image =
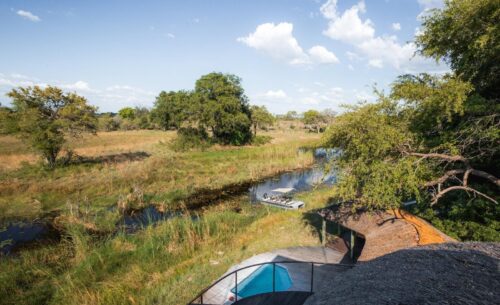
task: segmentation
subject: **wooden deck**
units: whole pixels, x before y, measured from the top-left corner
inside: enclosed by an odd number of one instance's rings
[[[312,294],[309,292],[303,292],[291,291],[289,292],[280,292],[264,294],[258,295],[240,300],[234,303],[234,305],[302,305]]]

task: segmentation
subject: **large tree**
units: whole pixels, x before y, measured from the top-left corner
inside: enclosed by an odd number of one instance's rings
[[[498,102],[499,42],[499,31],[500,2],[487,0],[483,1],[457,0],[446,1],[444,9],[433,11],[424,21],[423,33],[416,38],[422,54],[450,62],[453,73],[444,76],[418,75],[402,75],[393,85],[389,96],[380,95],[377,103],[358,106],[336,118],[324,138],[325,145],[342,148],[342,152],[335,165],[340,169],[340,179],[335,191],[339,199],[352,200],[363,207],[384,209],[398,207],[401,201],[415,197],[432,205],[450,196],[458,194],[467,199],[459,202],[477,202],[477,206],[484,206],[484,202],[497,205],[500,185],[498,166],[500,153],[500,107]]]
[[[45,159],[50,167],[54,167],[59,153],[66,142],[68,137],[78,137],[85,132],[95,133],[97,127],[96,108],[88,104],[86,99],[74,93],[65,93],[60,89],[55,87],[49,86],[45,88],[35,87],[30,87],[14,89],[7,94],[12,100],[12,112],[10,117],[15,127],[13,132],[17,134],[19,138],[28,143]]]
[[[240,145],[248,143],[251,139],[252,135],[251,130],[251,114],[247,98],[241,85],[241,79],[234,75],[214,72],[203,76],[196,81],[195,92],[194,92],[198,107],[195,114],[201,127],[208,127],[212,132],[214,140],[222,144],[227,144]]]

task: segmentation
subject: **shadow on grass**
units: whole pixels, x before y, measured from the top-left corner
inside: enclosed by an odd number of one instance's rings
[[[70,164],[78,165],[79,164],[97,164],[116,163],[120,163],[130,161],[140,161],[150,157],[152,155],[143,151],[139,151],[135,152],[130,152],[115,154],[106,155],[94,157],[77,156],[71,160]]]

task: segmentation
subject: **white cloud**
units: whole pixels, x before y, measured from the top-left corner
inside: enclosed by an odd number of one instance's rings
[[[401,29],[401,24],[399,23],[392,23],[392,29],[395,31],[400,31]]]
[[[84,96],[93,104],[98,106],[103,111],[116,111],[121,108],[126,106],[147,105],[151,105],[154,100],[155,93],[139,88],[126,85],[116,85],[108,87],[104,89],[96,89],[91,87],[88,82],[81,80],[71,83],[59,81],[52,81],[45,83],[36,78],[15,73],[8,75],[0,74],[0,96],[5,96],[5,93],[16,87],[38,86],[43,87],[50,85],[56,86],[67,91],[73,91],[80,95]],[[8,105],[10,101],[6,100]]]
[[[38,22],[42,20],[39,17],[28,11],[20,10],[18,10],[17,13],[17,15],[21,16],[21,17],[31,21],[34,22]]]
[[[358,91],[359,90],[354,90],[354,95],[358,102],[359,101],[366,101],[370,102],[375,100],[376,98],[374,95],[369,93],[364,90]]]
[[[261,96],[267,99],[283,99],[287,98],[287,93],[280,89],[279,90],[272,91],[274,90],[269,90]]]
[[[349,63],[348,68],[349,70],[354,71],[354,67],[350,64]]]
[[[60,87],[64,89],[77,91],[90,92],[95,91],[93,90],[92,90],[87,82],[79,80],[74,83],[70,84],[61,84]]]
[[[358,61],[362,60],[362,57],[356,53],[354,52],[347,51],[346,54],[349,60],[352,61]]]
[[[327,49],[323,46],[319,45],[314,46],[305,52],[293,35],[293,23],[283,22],[278,24],[272,23],[265,23],[258,26],[254,32],[245,37],[240,37],[236,40],[252,48],[277,60],[283,61],[291,65],[299,65],[326,64],[338,63],[339,61],[335,54]]]
[[[444,5],[444,1],[442,0],[417,0],[423,10],[418,14],[416,19],[419,21],[423,20],[424,17],[427,16],[432,9],[438,9],[443,7]]]
[[[323,15],[328,21],[328,27],[323,33],[330,38],[344,42],[354,46],[359,53],[368,60],[368,66],[381,68],[387,64],[399,70],[418,70],[418,66],[425,64],[427,68],[431,66],[430,61],[419,56],[415,56],[416,46],[413,42],[400,44],[396,36],[376,36],[374,24],[369,19],[363,20],[359,15],[366,12],[366,8],[364,2],[362,1],[341,13],[337,12],[336,1],[332,0],[328,0],[320,9]],[[348,52],[347,55],[350,60],[360,60],[361,56],[352,52]]]
[[[337,17],[337,13],[336,8],[337,4],[337,0],[329,0],[323,4],[320,8],[320,11],[325,18],[332,19]]]
[[[417,0],[420,5],[425,9],[423,10],[427,10],[435,8],[439,8],[443,7],[444,3],[443,0]]]
[[[382,60],[378,59],[370,59],[368,63],[369,66],[379,68],[383,68],[383,64]]]
[[[284,22],[278,24],[270,23],[265,23],[258,26],[254,32],[245,37],[238,38],[237,41],[244,43],[244,44],[276,59],[284,61],[292,65],[309,63],[308,57],[300,46],[298,42],[293,35],[293,24]]]
[[[300,99],[300,102],[307,105],[318,105],[320,101],[319,100],[318,98],[310,97],[304,97]]]
[[[339,61],[335,54],[329,51],[324,47],[322,46],[316,45],[309,49],[308,52],[310,56],[312,61],[319,63],[325,64],[338,63]]]
[[[364,2],[361,2],[347,10],[341,15],[338,14],[335,8],[331,8],[337,2],[329,0],[326,4],[328,4],[328,9],[324,9],[324,5],[321,7],[323,15],[325,18],[329,19],[329,24],[327,30],[324,31],[323,34],[333,39],[351,43],[356,43],[373,37],[374,33],[373,24],[369,18],[363,22],[359,16],[359,13],[364,13],[366,10]]]
[[[169,38],[174,39],[176,36],[172,33],[168,33],[165,35]]]

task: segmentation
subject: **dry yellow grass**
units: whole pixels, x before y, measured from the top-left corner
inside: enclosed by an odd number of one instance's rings
[[[139,151],[151,152],[155,144],[162,142],[167,143],[175,137],[175,132],[171,131],[154,131],[141,130],[137,131],[128,131],[100,132],[95,135],[86,135],[78,139],[71,139],[67,145],[67,148],[72,149],[76,154],[81,156],[90,157]],[[19,168],[23,162],[34,163],[39,161],[39,157],[29,148],[29,146],[16,137],[10,136],[0,136],[0,170],[11,170]]]
[[[118,162],[103,161],[101,157],[96,162],[57,168],[53,171],[46,172],[28,168],[17,171],[0,167],[6,174],[0,180],[0,213],[4,218],[19,215],[34,216],[63,207],[67,201],[76,202],[88,199],[94,207],[104,207],[115,203],[120,196],[126,196],[131,188],[139,188],[160,203],[172,203],[191,194],[201,188],[217,189],[230,184],[266,177],[278,172],[311,166],[313,159],[310,153],[296,153],[299,147],[312,143],[317,140],[317,135],[298,131],[287,133],[277,131],[262,133],[275,138],[274,142],[261,146],[227,147],[212,147],[206,151],[180,152],[172,151],[166,143],[175,137],[175,132],[151,131],[129,131],[102,133],[97,136],[88,136],[70,144],[79,155],[87,157],[98,157],[128,153],[124,158],[121,154]],[[14,138],[0,138],[0,142],[12,144],[11,148],[0,148],[0,161],[26,154],[26,146]],[[18,146],[17,154],[12,153],[12,146]]]

